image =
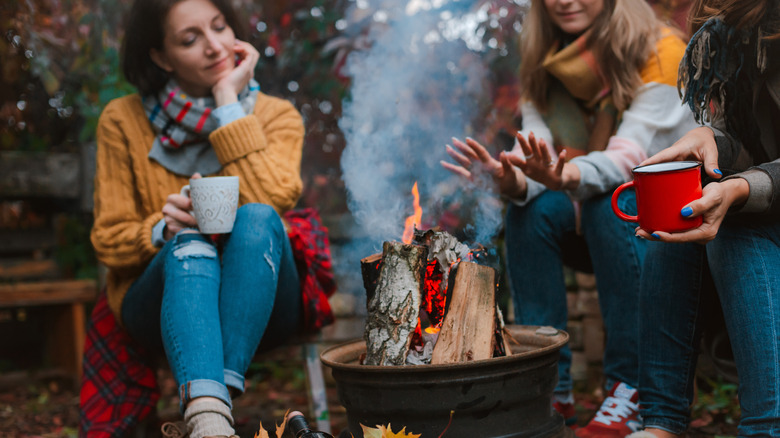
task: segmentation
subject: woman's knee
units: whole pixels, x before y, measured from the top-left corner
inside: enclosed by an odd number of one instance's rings
[[[612,238],[625,239],[627,238],[634,239],[636,223],[624,221],[616,216],[612,209],[611,200],[611,194],[604,194],[593,197],[581,203],[581,230],[586,239],[608,239]],[[629,215],[636,215],[636,202],[634,192],[624,192],[620,197],[617,202],[619,209]]]
[[[250,203],[242,206],[237,210],[236,219],[234,226],[233,233],[242,232],[248,232],[254,235],[264,232],[272,231],[277,234],[284,234],[284,227],[280,216],[272,207],[266,204],[256,203]]]
[[[563,194],[559,192],[545,192],[529,203],[523,206],[512,204],[508,207],[506,217],[506,229],[511,238],[525,236],[559,234],[574,228],[574,210],[571,201]]]
[[[611,198],[611,192],[606,194],[598,195],[586,200],[581,203],[581,214],[583,226],[591,224],[612,224],[625,223],[634,228],[635,224],[622,221],[617,216],[612,209]],[[617,199],[617,205],[620,210],[629,215],[636,215],[636,199],[633,192],[625,192]]]
[[[180,261],[188,258],[209,259],[218,260],[218,255],[216,247],[209,241],[207,237],[202,234],[187,230],[183,230],[175,235],[168,244],[168,256]]]
[[[724,221],[721,225],[715,238],[706,245],[707,253],[710,265],[716,267],[725,266],[740,259],[734,259],[737,256],[754,260],[759,260],[769,255],[765,248],[776,248],[780,242],[780,225],[762,225],[748,226],[743,224]]]

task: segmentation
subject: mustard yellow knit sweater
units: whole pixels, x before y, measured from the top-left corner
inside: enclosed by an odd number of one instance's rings
[[[160,249],[152,245],[152,227],[164,217],[161,211],[169,194],[179,193],[189,178],[175,175],[148,157],[155,135],[145,113],[139,95],[131,95],[114,100],[107,105],[100,118],[97,130],[97,163],[94,200],[94,226],[90,235],[99,261],[107,266],[107,296],[109,307],[121,323],[121,304],[128,289]],[[293,207],[299,198],[302,187],[300,172],[304,128],[301,116],[289,102],[259,93],[253,114],[239,119],[212,132],[209,140],[222,166],[219,176],[240,176],[239,204],[264,203],[273,207],[281,214]]]

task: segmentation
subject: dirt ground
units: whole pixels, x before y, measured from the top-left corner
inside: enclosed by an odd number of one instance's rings
[[[0,436],[11,438],[60,438],[77,436],[78,414],[78,393],[72,381],[57,373],[20,371],[0,375]],[[293,345],[280,348],[258,357],[248,372],[247,391],[243,396],[236,399],[234,413],[239,437],[252,438],[261,420],[266,429],[273,430],[273,424],[281,422],[287,410],[301,410],[309,419],[313,418],[309,400],[307,378],[302,345]],[[734,385],[718,383],[714,385],[711,379],[701,385],[697,403],[694,407],[695,418],[689,433],[692,438],[715,436],[725,437],[736,436],[738,409]],[[132,438],[158,438],[161,422],[178,420],[176,385],[168,370],[159,370],[159,379],[162,395],[158,404],[157,415],[142,424]],[[575,394],[579,426],[585,425],[599,407],[604,392],[598,388],[599,365],[593,363],[588,372],[590,377],[587,382],[578,382]],[[335,382],[324,368],[331,430],[335,437],[346,428],[346,412],[338,402]]]

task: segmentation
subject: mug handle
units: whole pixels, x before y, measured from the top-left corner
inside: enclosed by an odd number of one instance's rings
[[[621,219],[625,221],[632,222],[639,222],[638,216],[631,216],[626,214],[620,210],[617,204],[618,198],[621,192],[625,191],[624,190],[634,186],[634,179],[621,185],[614,191],[611,200],[611,204],[613,212]]]

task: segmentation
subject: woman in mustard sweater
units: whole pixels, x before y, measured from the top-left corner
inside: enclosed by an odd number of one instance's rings
[[[136,0],[130,12],[122,56],[124,74],[140,93],[113,100],[104,110],[97,129],[98,148],[95,199],[95,222],[91,237],[99,260],[108,267],[107,294],[109,306],[132,338],[153,350],[164,352],[180,389],[181,409],[191,438],[234,435],[231,398],[243,392],[245,372],[261,340],[270,344],[297,330],[301,309],[298,278],[290,246],[280,215],[294,206],[301,192],[300,165],[304,129],[301,116],[289,102],[261,94],[253,75],[259,52],[235,35],[242,29],[228,0]],[[198,232],[190,199],[179,194],[191,176],[239,176],[239,207],[232,232],[215,240]]]

